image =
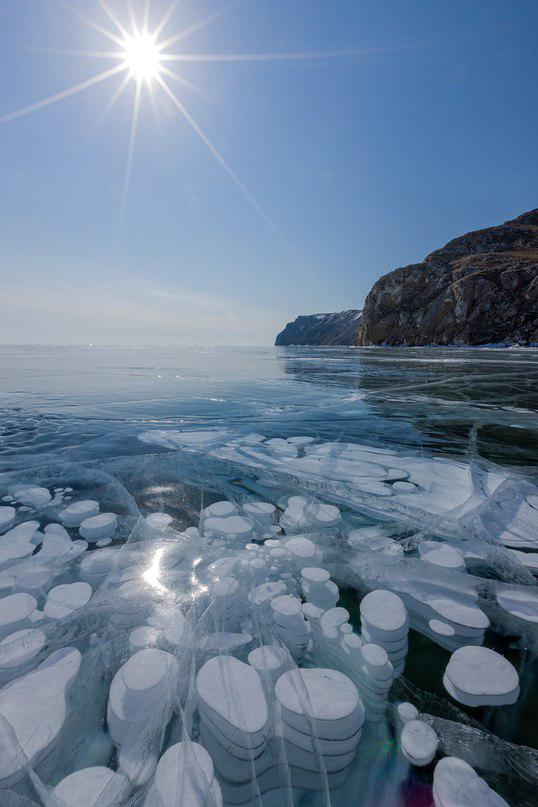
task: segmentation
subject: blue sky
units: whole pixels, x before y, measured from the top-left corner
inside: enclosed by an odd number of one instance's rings
[[[174,85],[175,92],[276,226],[280,240],[233,182],[161,90],[143,94],[127,202],[119,241],[118,228],[134,92],[133,83],[101,122],[95,125],[122,77],[115,77],[57,104],[0,125],[1,182],[0,342],[266,344],[296,314],[360,307],[374,280],[391,269],[418,260],[457,234],[503,221],[538,204],[536,100],[538,9],[536,2],[495,0],[391,0],[245,0],[174,46],[180,54],[351,51],[355,54],[330,59],[238,63],[180,62],[173,69],[202,89],[204,94]],[[114,63],[102,60],[41,52],[35,49],[108,50],[111,44],[54,0],[2,0],[0,6],[1,116],[91,77]],[[166,31],[172,34],[223,7],[227,0],[182,0]],[[113,28],[96,1],[73,0],[66,4]],[[128,20],[126,0],[107,0],[123,22]],[[152,19],[157,21],[168,6],[167,0],[152,0]]]

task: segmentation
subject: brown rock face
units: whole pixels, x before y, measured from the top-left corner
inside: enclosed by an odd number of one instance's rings
[[[501,225],[469,233],[451,241],[444,247],[430,254],[423,262],[397,269],[382,277],[374,284],[365,301],[356,344],[361,345],[429,345],[506,343],[529,345],[538,342],[538,208]]]

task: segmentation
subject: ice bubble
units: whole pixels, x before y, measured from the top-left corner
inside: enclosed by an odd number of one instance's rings
[[[436,566],[449,569],[460,570],[465,568],[464,558],[461,552],[449,544],[431,541],[423,541],[418,545],[418,550],[422,560]]]
[[[75,583],[59,585],[51,589],[48,595],[44,608],[44,613],[47,618],[53,620],[61,619],[65,618],[88,603],[92,595],[92,588],[87,582],[76,582]]]
[[[411,721],[415,721],[419,718],[419,713],[416,707],[412,704],[408,702],[402,702],[398,704],[396,711],[398,719],[401,724],[405,724]]]
[[[268,718],[267,704],[261,681],[255,669],[229,655],[223,655],[211,659],[202,666],[196,678],[196,689],[200,711],[210,719],[227,736],[237,744],[246,748],[258,746],[264,739]]]
[[[253,529],[252,524],[242,517],[237,515],[230,515],[226,517],[211,517],[206,519],[204,523],[204,531],[213,533],[215,536],[225,538],[236,538],[246,542],[251,537]]]
[[[509,807],[508,803],[490,788],[486,782],[478,776],[472,767],[462,760],[455,757],[445,757],[438,762],[434,770],[433,793],[435,807]]]
[[[148,781],[157,763],[157,756],[163,740],[163,731],[172,713],[178,668],[177,660],[169,653],[153,648],[146,648],[134,654],[116,673],[110,686],[107,713],[108,728],[112,739],[119,748],[118,766],[135,784],[142,784]]]
[[[304,529],[324,529],[336,526],[341,520],[340,510],[335,506],[307,500],[306,498],[299,496],[293,496],[288,499],[288,504],[280,520],[280,524],[286,533],[294,533]]]
[[[206,749],[197,743],[185,741],[171,746],[160,759],[156,770],[154,784],[145,801],[144,807],[207,807],[222,807],[222,797],[219,784],[214,775],[214,768],[212,760]]]
[[[37,602],[33,596],[25,593],[16,593],[0,599],[0,639],[14,632],[22,629],[30,625],[32,615],[36,612]]]
[[[506,586],[497,591],[496,597],[499,604],[505,611],[523,620],[534,623],[538,623],[538,593],[534,590],[528,587],[524,587],[518,588],[510,586]]]
[[[84,519],[80,525],[79,530],[80,536],[90,542],[95,542],[100,540],[109,539],[114,536],[117,526],[117,515],[114,513],[104,513]]]
[[[280,647],[272,645],[263,645],[249,652],[248,659],[248,663],[257,670],[263,681],[268,675],[274,684],[282,674],[290,669],[292,665],[289,653],[284,649]]]
[[[66,695],[68,686],[78,673],[81,662],[81,653],[73,647],[67,647],[52,654],[33,672],[28,673],[0,690],[0,713],[12,726],[18,743],[26,759],[22,759],[15,751],[0,757],[0,788],[7,788],[22,779],[27,764],[33,765],[51,749],[57,740],[65,720],[67,712]]]
[[[16,515],[16,511],[14,507],[10,506],[0,506],[0,530],[4,529],[12,523],[15,519]]]
[[[301,568],[306,565],[311,566],[313,561],[315,561],[317,557],[317,553],[315,544],[309,538],[297,536],[299,537],[291,538],[286,542],[285,547],[292,559],[300,569]]]
[[[379,631],[386,639],[399,638],[406,633],[408,625],[407,611],[400,597],[389,590],[377,589],[365,596],[360,604],[360,610],[361,618],[366,622],[370,629]]]
[[[32,521],[18,525],[7,532],[2,536],[0,544],[0,569],[11,565],[13,562],[32,554],[35,548],[34,539],[37,528],[35,525],[39,526],[38,522]]]
[[[227,517],[238,515],[238,507],[233,503],[227,500],[223,500],[212,504],[207,507],[202,511],[202,515],[207,519],[212,518],[229,518]]]
[[[94,589],[101,583],[114,567],[120,556],[121,547],[100,549],[86,554],[80,565],[80,577],[83,581],[88,582]]]
[[[417,493],[417,488],[413,483],[406,481],[395,481],[393,485],[393,490],[395,490],[399,493]]]
[[[219,631],[210,633],[198,640],[198,650],[202,653],[213,654],[217,653],[222,654],[230,654],[250,644],[253,640],[252,634],[244,633],[239,633],[227,631]]]
[[[21,667],[38,655],[45,643],[46,639],[44,632],[36,628],[27,628],[13,633],[4,638],[0,643],[0,672],[10,671],[14,668]]]
[[[438,737],[434,730],[427,724],[420,720],[415,720],[406,721],[402,731],[400,740],[402,752],[404,756],[412,765],[420,767],[428,765],[433,759],[437,751],[438,743]]]
[[[350,616],[348,611],[341,607],[333,607],[323,613],[320,623],[324,638],[331,640],[332,639],[337,639],[340,627],[348,622]]]
[[[97,501],[91,500],[82,500],[71,504],[64,510],[58,514],[63,524],[67,527],[79,527],[84,520],[98,515],[99,511],[99,505]]]
[[[519,696],[519,676],[514,667],[500,654],[490,649],[478,646],[464,646],[455,651],[452,655],[446,668],[443,679],[443,683],[448,692],[458,701],[468,706],[514,704]]]
[[[276,509],[274,505],[264,502],[247,502],[242,508],[244,516],[260,527],[266,528],[272,525],[276,518]]]
[[[315,438],[310,436],[293,436],[286,439],[288,443],[297,447],[300,448],[315,442]]]
[[[32,508],[36,508],[43,507],[51,501],[51,495],[48,489],[34,485],[18,485],[13,487],[11,491],[15,500],[20,504]]]
[[[352,736],[361,728],[364,721],[364,709],[355,684],[345,675],[337,670],[320,668],[312,668],[300,669],[296,668],[285,673],[278,679],[275,689],[275,693],[281,707],[283,721],[303,734],[309,734],[312,720],[318,736],[323,739],[338,740]]]
[[[95,766],[85,768],[70,774],[60,781],[52,791],[53,795],[58,802],[58,807],[100,807],[120,807],[124,805],[132,787],[127,777],[106,767]]]
[[[168,527],[172,523],[173,517],[165,513],[150,513],[145,519],[147,524],[152,527],[159,529]]]

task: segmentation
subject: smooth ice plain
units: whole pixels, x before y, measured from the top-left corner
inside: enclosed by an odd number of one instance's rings
[[[538,629],[538,491],[533,474],[538,356],[533,350],[147,349],[1,348],[0,369],[7,380],[0,434],[0,804],[9,807],[191,807],[219,805],[433,805],[439,807],[534,804],[538,775],[536,700]]]

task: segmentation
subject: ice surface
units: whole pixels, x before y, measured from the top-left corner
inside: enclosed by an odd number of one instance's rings
[[[6,720],[0,721],[1,760],[13,760],[16,779],[1,780],[19,797],[37,802],[35,774],[53,806],[57,788],[64,787],[65,801],[120,805],[209,804],[320,805],[430,803],[433,766],[426,765],[439,738],[438,754],[465,754],[493,784],[508,774],[513,804],[532,804],[517,790],[532,781],[532,767],[518,761],[531,759],[532,725],[528,717],[537,647],[534,557],[521,549],[536,548],[536,490],[524,475],[480,460],[475,450],[445,451],[436,459],[426,438],[421,445],[389,428],[370,437],[361,402],[347,403],[349,418],[339,409],[318,410],[306,425],[302,393],[281,403],[287,429],[277,407],[261,412],[251,400],[258,434],[250,434],[242,418],[198,416],[200,404],[181,399],[185,411],[175,418],[173,398],[166,397],[168,429],[156,416],[134,409],[103,438],[78,442],[73,431],[66,431],[64,456],[40,456],[30,441],[27,457],[36,467],[1,477],[2,508],[12,507],[15,515],[0,531],[0,613],[10,611],[0,649],[0,704],[32,698],[10,688],[45,670],[42,664],[64,646],[81,654],[77,676],[62,687],[65,706],[47,710],[41,702],[17,729],[22,735],[30,723],[42,750],[34,755],[27,737],[18,749]],[[449,652],[483,644],[506,653],[519,673],[520,698],[516,705],[492,703],[464,714],[441,683]],[[330,690],[339,675],[347,679],[352,704]],[[21,594],[32,596],[27,612],[2,601]],[[107,513],[118,519],[116,531],[100,533]],[[58,590],[70,593],[57,613],[51,615]],[[483,741],[470,746],[470,727],[481,726]],[[96,529],[83,534],[83,522],[97,516]],[[61,416],[53,426],[60,436],[69,421]],[[330,680],[316,689],[307,682],[321,676]],[[41,700],[53,685],[37,682]],[[86,430],[100,429],[101,410]],[[49,745],[45,731],[60,726]],[[102,550],[98,544],[114,538],[114,546]],[[424,766],[417,776],[408,764]],[[197,406],[196,426],[188,413]],[[359,431],[346,431],[351,418]]]

